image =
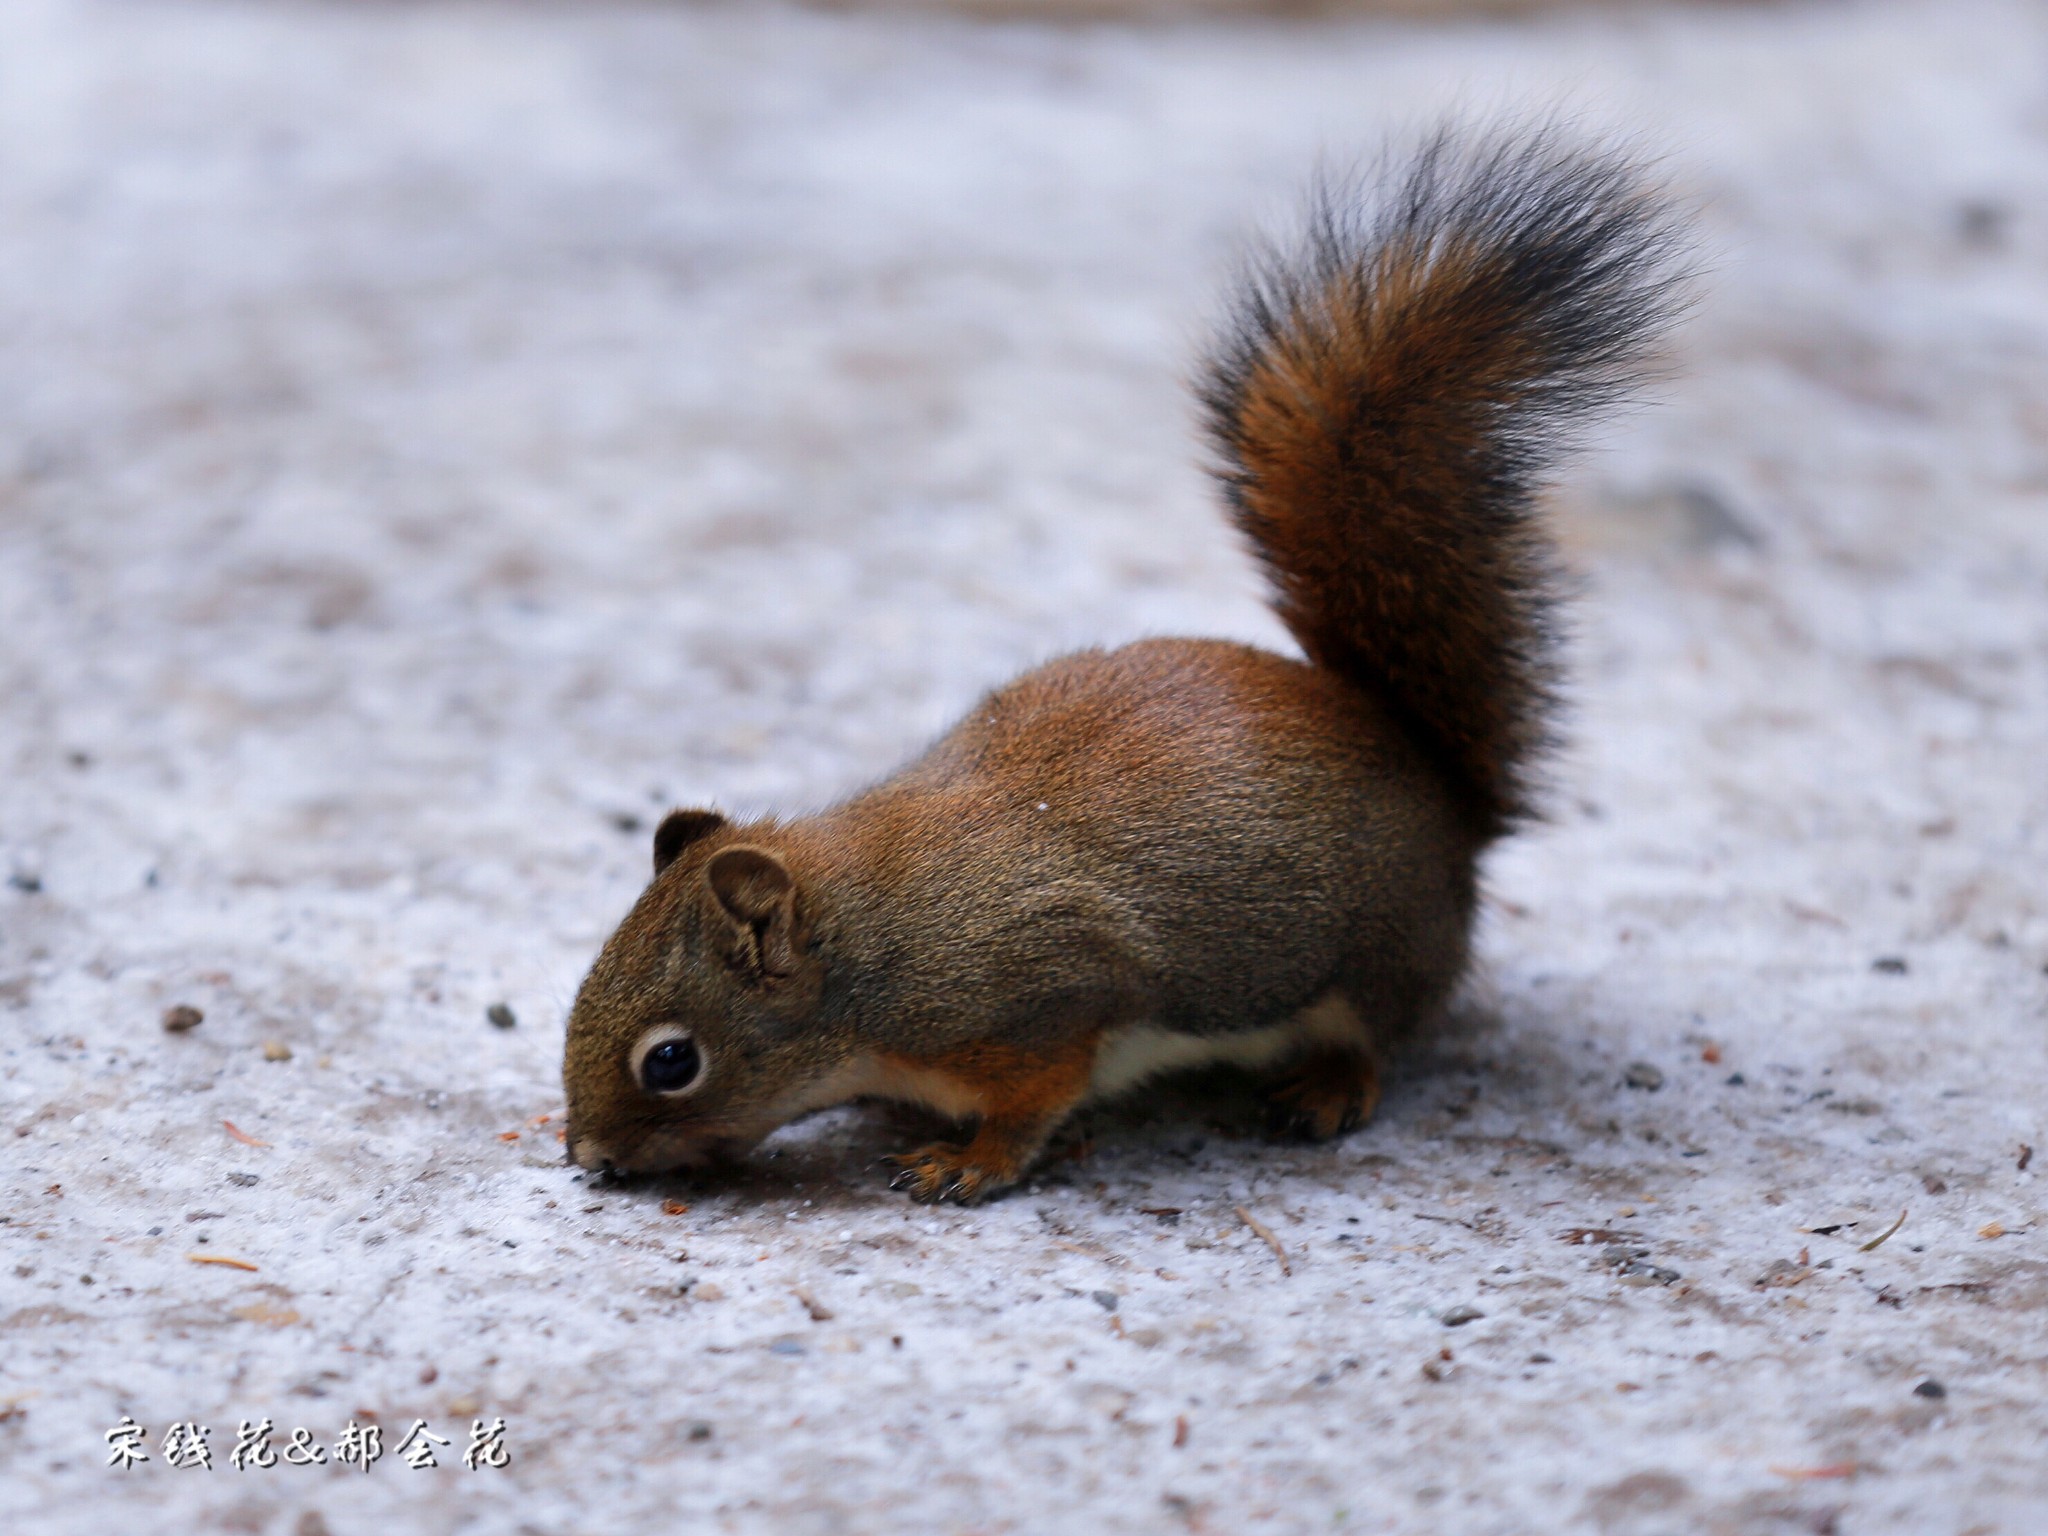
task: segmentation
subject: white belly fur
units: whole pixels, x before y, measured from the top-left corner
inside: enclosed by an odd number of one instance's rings
[[[1284,1022],[1254,1031],[1218,1036],[1192,1036],[1145,1023],[1124,1026],[1105,1036],[1094,1062],[1087,1096],[1091,1101],[1112,1097],[1162,1073],[1225,1063],[1254,1070],[1272,1067],[1321,1043],[1359,1050],[1369,1048],[1368,1032],[1347,1000],[1333,990]]]

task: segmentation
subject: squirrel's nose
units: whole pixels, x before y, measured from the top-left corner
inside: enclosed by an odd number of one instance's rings
[[[617,1173],[615,1162],[604,1146],[587,1138],[579,1138],[572,1128],[565,1135],[565,1162],[608,1177]]]

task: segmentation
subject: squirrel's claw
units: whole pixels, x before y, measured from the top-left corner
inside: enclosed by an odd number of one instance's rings
[[[896,1169],[890,1180],[890,1189],[907,1191],[915,1201],[928,1204],[945,1203],[972,1204],[1009,1182],[996,1176],[995,1171],[966,1160],[966,1148],[935,1143],[904,1154],[883,1157],[882,1164]]]
[[[1278,1137],[1315,1141],[1329,1140],[1355,1129],[1371,1117],[1381,1094],[1376,1068],[1370,1060],[1360,1056],[1332,1053],[1314,1056],[1272,1088],[1268,1095],[1268,1124],[1270,1133]]]

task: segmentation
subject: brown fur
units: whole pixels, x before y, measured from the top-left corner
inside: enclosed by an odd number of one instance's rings
[[[1259,279],[1205,386],[1237,516],[1276,575],[1280,607],[1312,661],[1214,640],[1156,640],[1057,659],[998,690],[896,777],[817,816],[736,826],[711,811],[676,812],[656,834],[656,877],[597,959],[572,1012],[564,1064],[571,1158],[591,1168],[658,1169],[735,1153],[797,1113],[864,1095],[911,1099],[975,1126],[965,1143],[934,1143],[895,1161],[917,1198],[971,1200],[1015,1182],[1089,1089],[1098,1059],[1142,1028],[1184,1043],[1176,1059],[1237,1040],[1301,1038],[1274,1097],[1282,1125],[1308,1135],[1335,1135],[1371,1114],[1383,1049],[1441,1005],[1466,965],[1479,852],[1525,804],[1519,776],[1540,736],[1547,672],[1540,541],[1524,510],[1535,439],[1513,423],[1518,402],[1558,409],[1560,382],[1612,380],[1620,341],[1602,374],[1571,353],[1541,282],[1511,269],[1543,227],[1621,206],[1620,174],[1604,162],[1505,155],[1443,180],[1428,237],[1322,234],[1309,259]],[[634,1077],[649,1049],[685,1036],[703,1064],[687,1087],[658,1094]],[[1503,231],[1490,175],[1512,181],[1521,225]]]
[[[1429,141],[1377,206],[1326,188],[1318,197],[1302,250],[1267,257],[1241,290],[1232,322],[1212,354],[1201,390],[1234,514],[1274,577],[1278,611],[1310,656],[1384,698],[1497,832],[1532,813],[1529,770],[1547,743],[1556,674],[1550,545],[1534,513],[1540,479],[1588,416],[1626,391],[1643,371],[1647,345],[1679,295],[1674,219],[1628,161],[1576,151],[1546,133],[1467,148],[1442,133]]]

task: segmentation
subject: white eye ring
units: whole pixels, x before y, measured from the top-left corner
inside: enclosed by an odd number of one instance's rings
[[[643,1091],[665,1098],[674,1098],[690,1093],[703,1083],[708,1073],[709,1058],[690,1031],[678,1025],[664,1024],[651,1027],[637,1041],[629,1058],[630,1074],[633,1081]],[[673,1041],[680,1041],[690,1045],[697,1059],[696,1072],[677,1088],[657,1090],[647,1086],[643,1073],[648,1056],[659,1047]]]

